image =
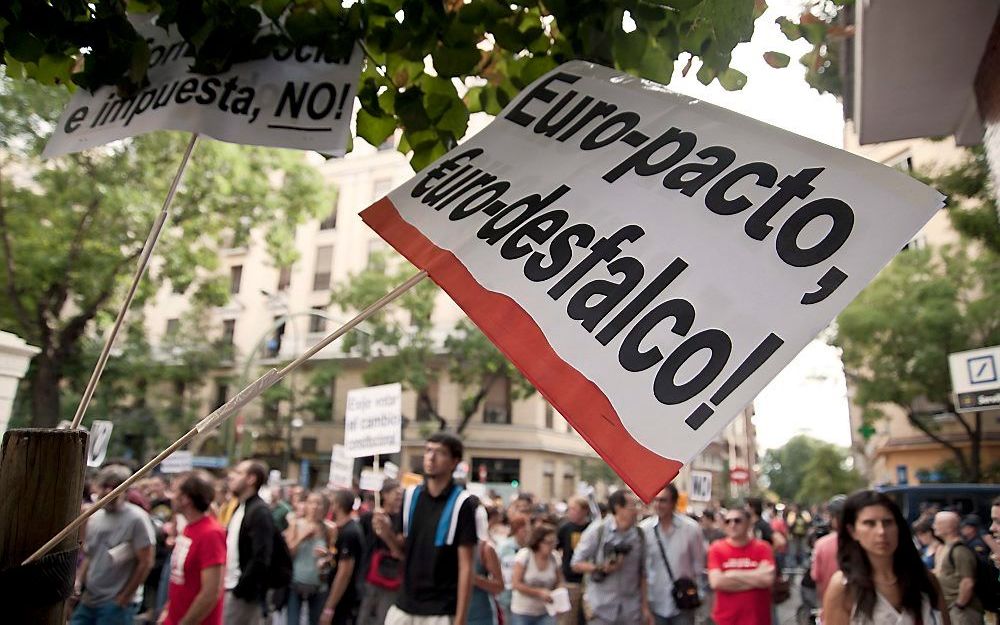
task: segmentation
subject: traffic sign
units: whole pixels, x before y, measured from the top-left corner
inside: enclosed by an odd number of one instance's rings
[[[949,354],[949,367],[952,384],[952,389],[955,394],[955,408],[957,412],[972,412],[1000,408],[1000,346],[991,347]]]

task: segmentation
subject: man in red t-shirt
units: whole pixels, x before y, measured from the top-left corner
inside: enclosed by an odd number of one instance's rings
[[[160,621],[166,625],[221,625],[222,621],[224,588],[223,581],[226,562],[226,530],[207,512],[216,492],[210,478],[202,472],[193,472],[180,479],[176,487],[173,502],[174,510],[185,517],[187,523],[182,535],[177,538],[171,559],[168,603]]]
[[[715,592],[715,602],[711,616],[717,625],[771,625],[771,593],[775,572],[773,550],[767,542],[751,537],[749,524],[750,518],[746,510],[741,508],[728,511],[724,517],[726,538],[715,542],[709,548],[707,562],[710,586]]]

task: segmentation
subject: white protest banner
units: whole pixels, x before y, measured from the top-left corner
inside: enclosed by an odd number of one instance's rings
[[[394,463],[390,461],[386,461],[384,464],[383,470],[387,478],[398,479],[399,473],[399,467]]]
[[[550,402],[644,500],[648,501],[692,458],[829,322],[942,205],[944,196],[897,171],[708,104],[669,92],[665,87],[587,62],[571,61],[531,84],[486,128],[361,213],[366,223],[440,285]]]
[[[100,467],[105,459],[113,427],[113,423],[105,420],[96,420],[92,423],[89,434],[87,460],[87,465],[91,467]]]
[[[396,383],[385,385],[348,390],[345,415],[345,434],[344,445],[346,453],[353,458],[398,452],[401,448],[401,429],[402,425],[401,404],[401,384]]]
[[[363,56],[356,46],[349,60],[341,63],[312,47],[273,53],[269,58],[237,64],[221,75],[205,76],[189,72],[193,59],[183,39],[173,29],[166,31],[154,24],[149,14],[130,17],[139,34],[150,43],[149,86],[128,98],[119,97],[114,86],[102,87],[92,94],[80,88],[58,122],[42,156],[49,158],[82,150],[127,137],[162,129],[190,131],[233,143],[314,150],[337,156],[345,154],[352,110]]]
[[[386,476],[383,472],[370,469],[363,469],[360,475],[359,484],[359,490],[374,491],[380,491]]]
[[[712,473],[707,471],[702,471],[692,470],[690,473],[690,481],[689,498],[691,501],[706,502],[710,501],[712,497]]]
[[[181,473],[193,470],[193,455],[191,451],[183,450],[178,450],[163,460],[160,465],[161,472],[166,473]]]
[[[346,454],[345,449],[343,445],[334,445],[332,451],[329,478],[328,483],[330,487],[352,488],[353,484],[353,459]]]

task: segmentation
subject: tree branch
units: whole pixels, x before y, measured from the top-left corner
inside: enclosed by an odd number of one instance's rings
[[[463,433],[469,422],[478,409],[480,405],[495,382],[496,378],[491,376],[488,382],[480,387],[479,391],[468,400],[464,401],[465,407],[463,410],[463,416],[456,431],[459,434]]]
[[[78,223],[67,255],[62,281],[49,296],[49,309],[56,314],[62,310],[69,293],[70,271],[75,264],[82,251],[84,236],[89,228],[89,223],[100,206],[100,197],[95,197],[90,203]]]
[[[956,445],[944,439],[916,417],[913,410],[909,408],[907,410],[907,418],[910,423],[929,437],[936,442],[950,450],[955,456],[965,476],[968,477],[970,472],[968,462],[963,453]]]

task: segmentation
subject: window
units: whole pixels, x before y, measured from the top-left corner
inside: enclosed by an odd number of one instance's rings
[[[550,404],[546,402],[545,407],[545,428],[550,429],[554,429],[554,409]]]
[[[285,329],[285,322],[281,321],[284,316],[278,316],[274,318],[274,323],[277,324],[272,335],[268,340],[266,346],[266,357],[271,358],[275,358],[280,354],[283,336]]]
[[[230,268],[230,294],[238,294],[241,286],[242,270],[242,265],[237,265]]]
[[[320,422],[333,422],[333,406],[336,390],[336,378],[334,377],[329,380],[328,384],[317,389],[317,396],[311,410],[315,421]]]
[[[314,437],[303,437],[300,444],[301,452],[304,453],[317,453],[317,439]]]
[[[280,267],[277,287],[278,292],[286,291],[289,288],[291,279],[291,266]]]
[[[317,248],[314,274],[313,289],[315,291],[326,290],[330,288],[333,257],[333,246],[326,246],[321,246]]]
[[[176,335],[179,329],[179,319],[173,318],[175,319],[168,319],[166,323],[166,327],[165,332],[166,337],[172,337]]]
[[[326,329],[326,311],[324,307],[315,307],[312,309],[315,313],[310,315],[309,322],[309,333],[325,333]]]
[[[520,481],[520,460],[516,459],[483,457],[473,457],[469,465],[473,467],[478,471],[480,466],[486,466],[487,481],[495,483],[509,483],[515,481]]]
[[[216,382],[216,391],[212,411],[216,410],[227,402],[228,386],[225,382]]]
[[[320,223],[320,230],[332,230],[336,228],[337,209],[335,204],[327,217]]]
[[[225,345],[232,345],[234,341],[235,329],[235,319],[229,319],[223,321],[222,343]]]
[[[488,389],[484,402],[484,408],[483,417],[484,423],[499,424],[511,424],[510,405],[510,384],[506,377],[496,377]]]
[[[416,418],[417,421],[428,421],[432,420],[433,416],[432,408],[438,403],[438,386],[436,381],[432,381],[429,385],[426,391],[426,395],[431,405],[429,407],[426,401],[422,399],[418,395]]]

